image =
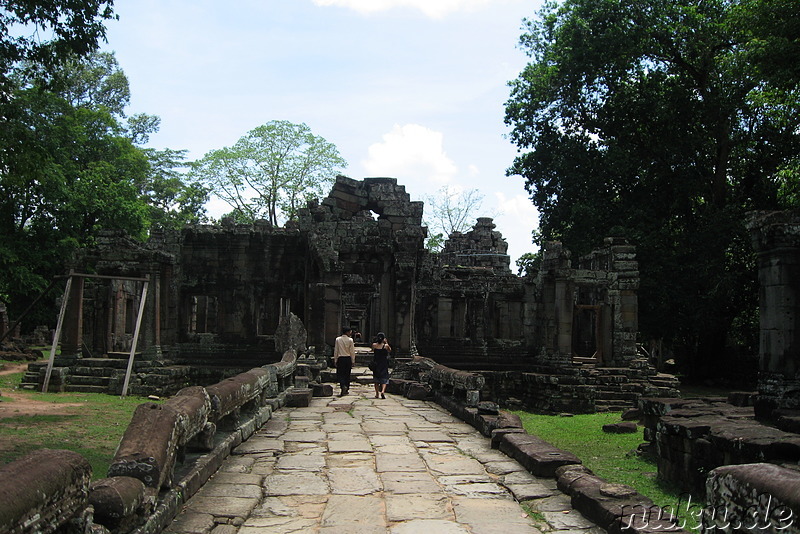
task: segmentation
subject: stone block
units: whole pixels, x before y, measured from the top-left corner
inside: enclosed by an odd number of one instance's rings
[[[709,473],[706,484],[706,496],[709,510],[727,510],[727,517],[718,516],[713,518],[706,518],[717,528],[724,532],[726,526],[740,524],[753,527],[746,532],[778,532],[795,533],[800,532],[797,520],[800,515],[800,472],[773,464],[756,463],[718,467]],[[719,523],[724,520],[725,525]]]
[[[312,383],[311,386],[313,392],[312,395],[314,397],[329,397],[333,395],[333,385],[329,384]]]
[[[635,422],[627,421],[622,422],[603,425],[602,429],[604,432],[621,434],[626,433],[635,433],[638,431],[638,427]]]
[[[519,433],[508,433],[503,435],[498,449],[516,460],[535,476],[553,477],[557,468],[569,464],[581,464],[581,460],[571,453],[557,448],[545,441],[535,436]]]
[[[0,466],[0,528],[5,532],[12,533],[55,532],[75,516],[80,514],[88,505],[87,495],[91,478],[91,467],[88,461],[75,452],[63,450],[41,449],[32,452],[13,462]]]
[[[411,400],[429,400],[432,396],[432,388],[427,384],[415,382],[408,385],[408,389],[406,393],[406,397]]]
[[[177,411],[169,406],[148,402],[140,405],[135,409],[131,422],[124,433],[108,471],[108,477],[128,476],[140,479],[147,487],[153,488],[170,487],[172,480],[172,472],[175,464],[177,447],[180,441],[180,427],[178,423],[179,415]]]
[[[491,431],[491,439],[490,443],[492,449],[498,449],[502,440],[504,435],[512,433],[517,433],[524,434],[525,430],[522,428],[498,428]]]
[[[286,407],[309,407],[311,399],[313,395],[313,390],[309,388],[295,388],[286,392]]]
[[[146,503],[145,485],[138,479],[130,477],[112,477],[98,480],[91,485],[88,501],[94,508],[94,514],[95,522],[99,523],[111,530],[126,525],[134,523],[137,512],[146,512],[146,510],[140,510]]]

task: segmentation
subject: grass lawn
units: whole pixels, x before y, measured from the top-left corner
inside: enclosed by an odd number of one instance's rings
[[[680,512],[685,510],[686,497],[675,487],[657,478],[657,465],[648,458],[637,455],[633,452],[644,440],[641,431],[634,434],[610,434],[602,431],[602,425],[621,421],[620,413],[603,413],[566,417],[533,414],[521,411],[515,411],[522,420],[525,430],[530,434],[535,435],[557,447],[573,453],[590,469],[598,476],[609,482],[629,485],[661,507],[669,509],[679,508],[679,517],[684,517]],[[687,518],[687,527],[692,526],[692,516]]]
[[[79,453],[90,462],[94,479],[104,478],[121,437],[130,422],[133,410],[147,399],[134,396],[123,398],[111,395],[83,393],[44,393],[17,389],[24,372],[0,375],[0,404],[9,417],[0,417],[0,463],[4,464],[14,460],[33,450],[45,448],[70,450]],[[40,414],[26,414],[14,415],[15,405],[20,406],[27,403],[42,403],[53,404]],[[15,398],[8,398],[12,391]],[[46,411],[58,412],[51,414]]]

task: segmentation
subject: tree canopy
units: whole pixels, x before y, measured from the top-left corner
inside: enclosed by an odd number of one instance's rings
[[[506,104],[506,123],[512,127],[511,139],[521,150],[507,174],[522,176],[541,217],[541,239],[561,240],[577,254],[586,253],[607,234],[626,235],[638,248],[641,274],[640,326],[645,335],[669,340],[690,364],[713,363],[730,340],[753,342],[753,319],[757,301],[754,259],[742,221],[747,210],[784,208],[795,201],[800,142],[799,5],[795,0],[566,0],[562,3],[547,3],[536,19],[526,20],[520,43],[532,60],[511,84],[511,95]]]
[[[29,69],[50,71],[57,67],[66,57],[83,57],[97,50],[98,42],[105,39],[105,21],[116,18],[113,12],[113,0],[83,0],[79,2],[66,0],[0,0],[0,67],[0,94],[4,94],[7,88],[9,74],[22,63]]]
[[[323,197],[341,169],[345,168],[347,164],[333,144],[314,134],[306,124],[295,124],[288,121],[275,120],[255,128],[239,139],[235,145],[211,151],[200,160],[193,163],[191,176],[203,184],[215,195],[227,203],[233,209],[231,216],[242,222],[251,222],[257,219],[266,219],[274,225],[278,225],[281,218],[292,220],[309,199]]]
[[[8,302],[11,314],[18,313],[57,274],[63,274],[75,249],[92,243],[100,230],[118,229],[143,240],[152,225],[172,226],[204,216],[205,189],[186,183],[176,174],[183,156],[181,151],[143,149],[139,146],[158,126],[158,118],[142,115],[126,117],[124,111],[130,97],[127,79],[111,53],[96,53],[83,58],[70,58],[44,78],[31,76],[32,70],[23,65],[8,77],[10,90],[5,101],[0,102],[0,237],[0,298]]]

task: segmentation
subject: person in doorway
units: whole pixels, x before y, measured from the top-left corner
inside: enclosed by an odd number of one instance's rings
[[[372,369],[373,373],[375,392],[375,398],[380,398],[385,399],[385,392],[389,379],[389,354],[392,350],[384,333],[379,332],[373,340],[372,344],[374,368]]]
[[[340,386],[340,396],[344,396],[348,394],[351,380],[351,370],[355,363],[355,345],[352,337],[352,328],[346,327],[342,327],[342,334],[335,339],[333,360],[336,370],[337,380]]]

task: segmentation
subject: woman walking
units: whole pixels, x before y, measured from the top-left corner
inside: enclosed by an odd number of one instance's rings
[[[373,340],[372,344],[374,365],[372,370],[373,374],[375,391],[375,399],[380,398],[385,399],[385,392],[389,379],[389,354],[392,350],[384,333],[379,332]]]

